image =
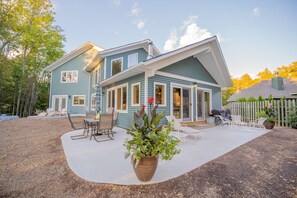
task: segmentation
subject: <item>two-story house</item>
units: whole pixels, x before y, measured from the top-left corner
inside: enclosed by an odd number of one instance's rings
[[[50,101],[49,106],[57,111],[65,108],[72,114],[83,114],[87,111],[99,109],[101,113],[105,113],[109,107],[113,107],[119,114],[117,126],[125,128],[130,128],[130,124],[133,117],[133,113],[140,109],[141,104],[145,104],[148,108],[147,98],[154,97],[159,110],[165,110],[167,115],[173,115],[178,119],[182,121],[192,121],[203,120],[207,117],[212,109],[220,109],[222,105],[221,89],[232,85],[231,78],[220,47],[216,37],[211,37],[202,41],[183,47],[167,53],[161,54],[151,41],[148,39],[118,47],[106,49],[89,42],[66,55],[44,69],[51,73]]]

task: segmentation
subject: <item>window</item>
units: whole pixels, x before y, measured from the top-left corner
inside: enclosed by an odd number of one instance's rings
[[[72,104],[74,106],[84,106],[85,104],[85,95],[73,95]]]
[[[93,95],[92,93],[91,100],[91,110],[96,110],[96,93],[94,93]]]
[[[74,83],[78,82],[78,71],[76,70],[72,71],[62,71],[61,74],[61,83]]]
[[[134,65],[138,64],[138,53],[135,53],[128,56],[128,67],[134,66]]]
[[[118,111],[126,112],[128,107],[126,106],[128,105],[127,102],[128,101],[127,96],[127,84],[123,84],[125,85],[121,85],[108,90],[107,91],[107,109],[111,107],[113,107]]]
[[[160,106],[166,106],[166,84],[162,83],[154,83],[154,92],[155,100],[155,104],[158,104]]]
[[[97,69],[93,71],[92,79],[92,83],[93,87],[97,84],[99,83],[99,68],[97,68]]]
[[[132,96],[131,95],[132,100],[132,106],[139,106],[140,104],[140,83],[136,83],[131,85],[132,87],[132,92],[131,90]]]
[[[111,61],[111,65],[112,69],[111,74],[112,76],[117,74],[121,72],[122,70],[123,58],[117,58],[119,59],[115,59]]]

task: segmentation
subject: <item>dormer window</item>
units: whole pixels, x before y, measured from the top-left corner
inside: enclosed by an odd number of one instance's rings
[[[123,58],[119,58],[111,60],[111,74],[112,76],[117,74],[121,72],[123,68]]]
[[[134,66],[134,65],[138,64],[138,53],[136,53],[128,55],[128,67]]]

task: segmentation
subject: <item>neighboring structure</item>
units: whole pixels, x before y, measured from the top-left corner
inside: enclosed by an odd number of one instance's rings
[[[279,99],[283,98],[290,99],[296,99],[297,97],[297,79],[291,79],[279,77],[276,77],[269,80],[264,80],[246,89],[240,91],[232,95],[228,100],[228,102],[234,102],[238,100],[240,98],[244,98],[249,99],[247,98],[253,97],[257,99],[260,95],[263,99],[269,99],[271,94],[273,99]]]
[[[204,120],[209,114],[211,109],[221,109],[222,104],[221,89],[232,85],[231,78],[218,42],[216,36],[211,38],[189,45],[167,53],[161,54],[149,39],[106,50],[89,42],[45,68],[45,71],[51,72],[51,76],[50,99],[49,106],[57,111],[66,108],[69,113],[76,114],[85,114],[85,111],[96,110],[96,104],[100,104],[101,113],[104,113],[110,107],[114,107],[119,113],[117,125],[124,128],[130,128],[130,124],[133,117],[133,113],[140,109],[141,104],[145,104],[148,108],[147,100],[150,96],[155,98],[155,104],[159,105],[159,110],[165,110],[166,115],[173,115],[178,119],[185,121],[189,121]],[[96,84],[101,91],[101,96],[96,98]]]

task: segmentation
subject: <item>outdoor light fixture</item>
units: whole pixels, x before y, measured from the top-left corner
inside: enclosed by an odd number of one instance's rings
[[[196,82],[193,82],[193,86],[195,89],[198,85]]]
[[[71,95],[68,95],[68,99],[71,99]]]

